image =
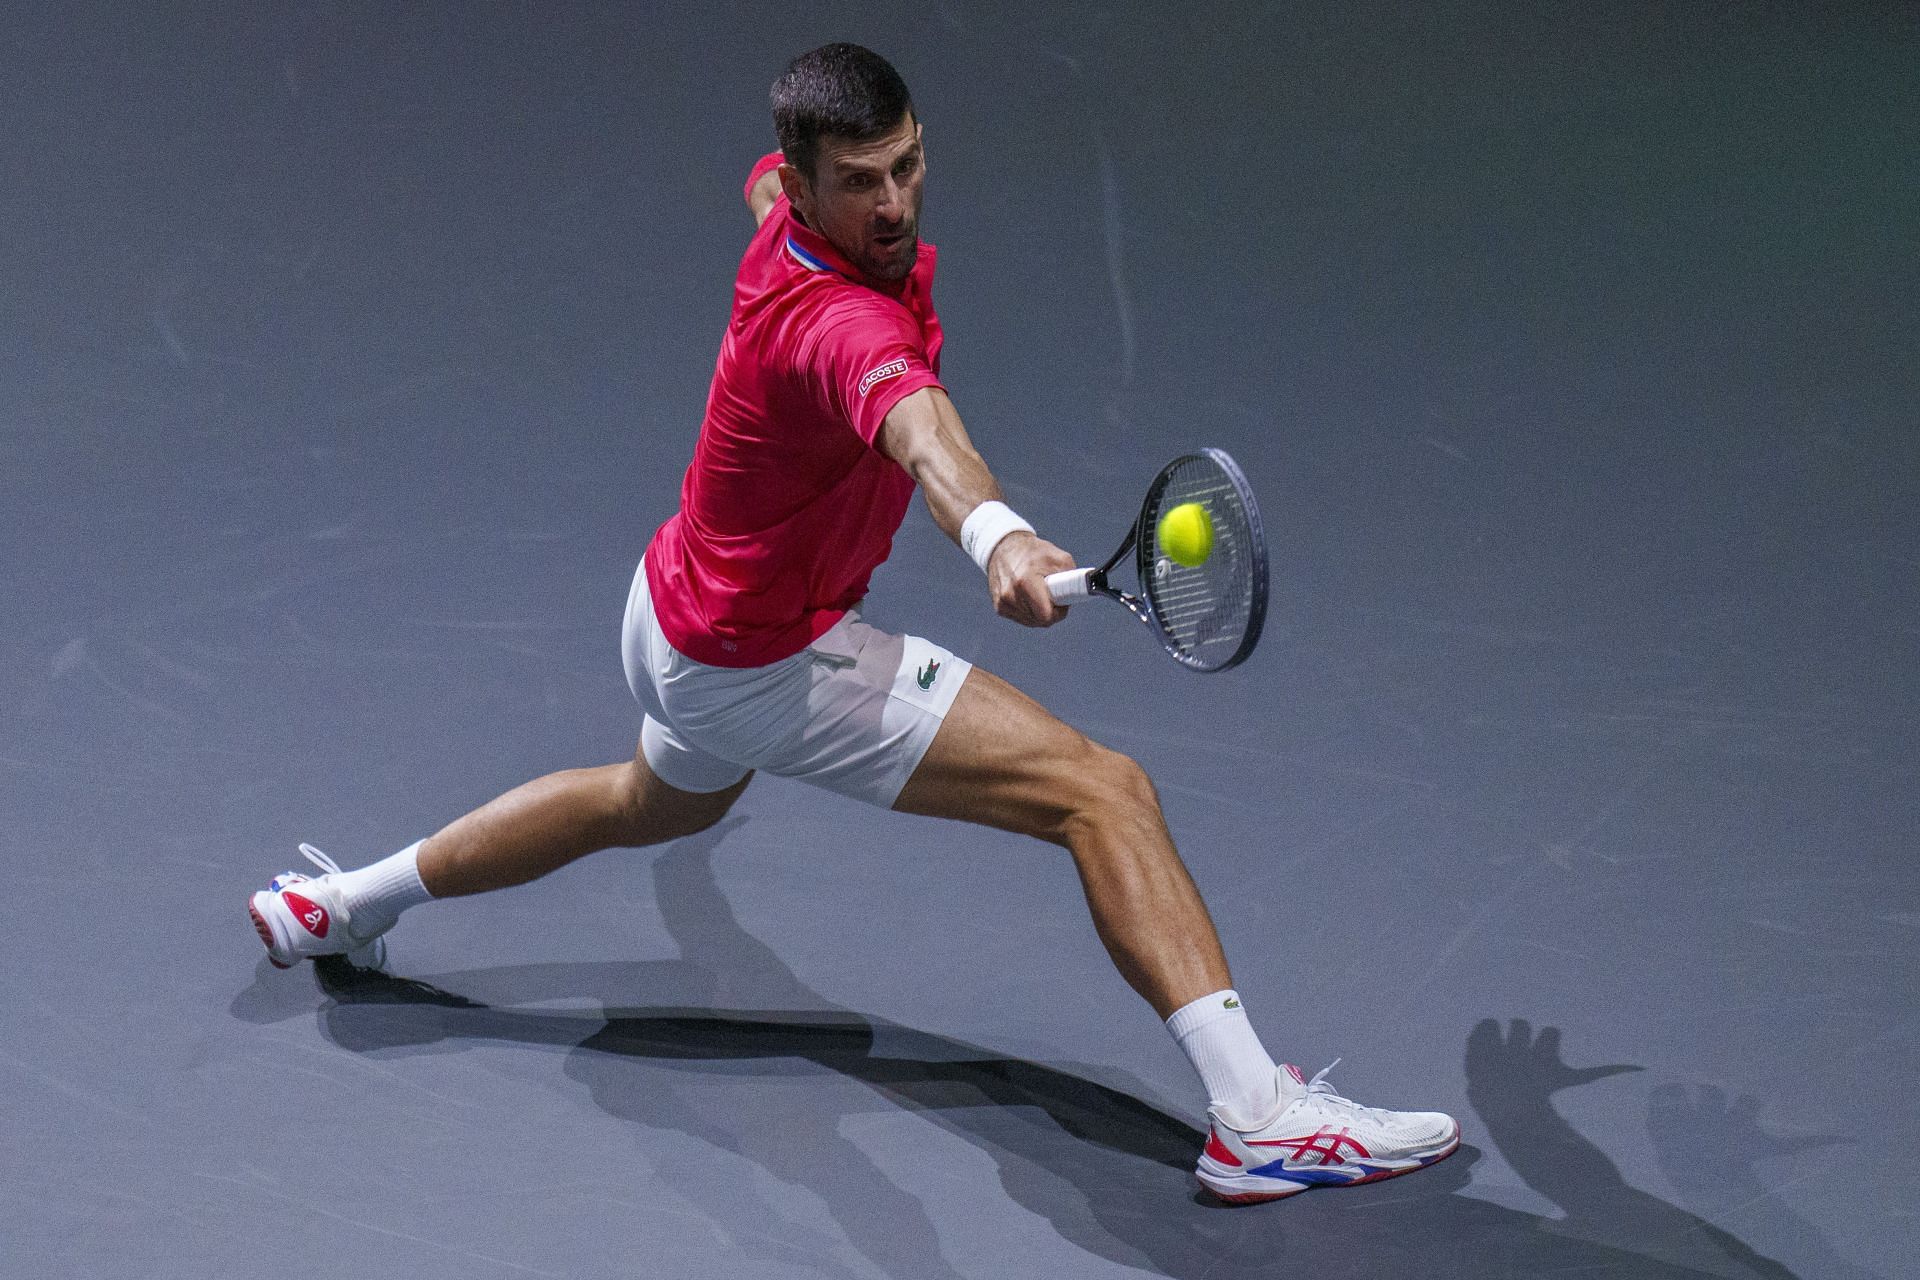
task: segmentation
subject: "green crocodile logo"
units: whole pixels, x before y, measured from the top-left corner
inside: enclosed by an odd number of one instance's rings
[[[935,681],[940,664],[937,660],[931,660],[919,670],[916,677],[919,688],[924,691],[930,689]]]
[[[1228,1009],[1235,1009],[1240,1007],[1240,1003],[1236,998],[1229,997],[1223,1001],[1223,1008]]]

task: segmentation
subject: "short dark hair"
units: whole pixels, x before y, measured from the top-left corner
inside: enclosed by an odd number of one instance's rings
[[[774,83],[770,95],[776,133],[785,160],[812,180],[821,136],[830,134],[862,142],[881,136],[897,125],[913,109],[908,89],[897,71],[884,58],[861,46],[849,43],[830,43],[798,56]]]

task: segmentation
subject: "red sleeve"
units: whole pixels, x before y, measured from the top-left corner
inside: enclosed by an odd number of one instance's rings
[[[743,197],[750,200],[752,190],[762,177],[785,161],[781,151],[774,151],[760,158],[752,168],[743,190]]]
[[[922,388],[942,385],[928,362],[919,329],[905,308],[890,299],[875,296],[864,299],[850,299],[831,308],[820,320],[821,332],[809,362],[808,383],[824,409],[846,422],[872,447],[888,412],[904,397]]]

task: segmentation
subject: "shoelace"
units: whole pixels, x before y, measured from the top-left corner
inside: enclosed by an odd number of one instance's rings
[[[385,970],[387,966],[387,949],[383,935],[346,953],[348,960],[360,967]],[[343,870],[335,860],[313,845],[303,842],[298,845],[300,852],[313,864],[326,874],[341,874]]]
[[[312,863],[321,869],[324,873],[337,874],[342,872],[342,868],[328,855],[311,844],[301,842],[298,847],[300,852]]]
[[[1366,1107],[1338,1094],[1325,1078],[1342,1060],[1337,1057],[1333,1062],[1315,1074],[1307,1083],[1307,1095],[1326,1103],[1346,1108],[1365,1116],[1370,1116],[1378,1113],[1378,1109]]]

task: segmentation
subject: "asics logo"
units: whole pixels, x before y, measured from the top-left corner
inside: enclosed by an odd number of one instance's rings
[[[1288,1160],[1325,1166],[1346,1163],[1349,1155],[1364,1159],[1371,1158],[1370,1152],[1345,1129],[1323,1128],[1310,1135],[1296,1138],[1271,1140],[1247,1140],[1248,1146],[1272,1146],[1287,1149]]]
[[[283,900],[303,926],[315,937],[323,939],[327,936],[330,926],[330,918],[325,908],[301,895],[290,890],[283,892]]]

